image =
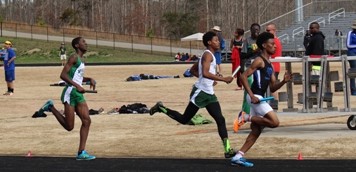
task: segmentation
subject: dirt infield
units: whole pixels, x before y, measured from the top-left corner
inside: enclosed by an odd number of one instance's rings
[[[222,157],[222,146],[214,124],[198,126],[181,125],[162,114],[151,116],[147,114],[130,114],[110,115],[104,114],[92,116],[92,124],[87,145],[87,150],[99,157],[160,157],[211,158]],[[54,117],[49,113],[47,118],[31,118],[32,114],[48,99],[53,99],[58,109],[64,109],[59,99],[63,87],[51,87],[48,85],[58,82],[62,67],[18,67],[16,71],[15,94],[11,96],[0,96],[1,109],[0,122],[0,155],[25,155],[30,150],[34,156],[73,156],[78,149],[80,121],[77,117],[74,131],[67,132],[60,126]],[[137,102],[146,104],[150,107],[160,100],[168,107],[183,112],[188,102],[188,97],[196,78],[182,78],[182,73],[192,65],[152,65],[108,66],[87,66],[85,75],[92,77],[97,81],[98,94],[85,94],[89,108],[98,109],[102,106],[106,112],[116,107]],[[280,135],[273,136],[273,129],[268,136],[262,135],[255,146],[248,152],[247,157],[254,158],[268,157],[273,158],[295,158],[297,153],[302,150],[304,156],[312,158],[356,158],[354,151],[356,138],[342,136],[335,138],[319,137],[293,138]],[[236,134],[232,132],[232,122],[241,107],[243,91],[236,91],[236,85],[234,81],[232,84],[219,83],[215,88],[216,94],[221,104],[229,132],[229,136],[234,147],[241,147],[247,134]],[[321,123],[326,124],[340,123],[344,125],[348,116],[330,117],[317,116],[312,114],[303,114],[299,116],[279,116],[282,126],[296,126]],[[181,75],[177,80],[173,78],[132,82],[124,81],[128,76],[141,73],[159,75]],[[342,93],[334,93],[334,106],[343,107],[343,98]],[[228,75],[232,72],[230,64],[223,64],[223,74]],[[294,98],[301,90],[301,86],[294,86]],[[198,112],[211,119],[206,110],[202,109]],[[4,91],[6,83],[2,82],[0,89]],[[280,103],[280,109],[285,108],[286,102]],[[340,69],[340,66],[334,65],[331,69]],[[352,104],[356,104],[356,99],[351,97]],[[293,66],[296,70],[300,70],[300,66]],[[295,104],[298,109],[301,105]]]

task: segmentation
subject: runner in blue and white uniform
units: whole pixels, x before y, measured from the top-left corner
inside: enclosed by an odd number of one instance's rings
[[[241,76],[241,81],[247,93],[246,97],[247,101],[250,105],[250,114],[247,114],[241,111],[238,118],[239,122],[239,127],[247,122],[251,122],[250,129],[251,127],[251,131],[247,138],[245,142],[238,152],[231,160],[231,165],[237,165],[247,167],[252,167],[253,163],[249,162],[243,157],[246,152],[252,147],[257,140],[261,133],[264,127],[268,127],[273,128],[278,127],[279,123],[277,115],[266,101],[261,102],[260,100],[265,94],[269,86],[271,92],[274,92],[282,87],[286,83],[291,80],[291,75],[287,72],[285,73],[284,78],[280,83],[276,83],[276,78],[274,74],[273,68],[269,60],[271,55],[275,53],[276,48],[274,40],[274,35],[268,32],[264,32],[257,37],[256,43],[261,52],[259,56],[255,58],[251,65]],[[253,82],[250,88],[247,79],[250,75],[253,75]]]

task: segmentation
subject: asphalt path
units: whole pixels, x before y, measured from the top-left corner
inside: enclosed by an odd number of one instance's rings
[[[356,167],[356,160],[276,160],[251,159],[255,166],[251,168],[231,166],[228,159],[174,159],[152,158],[100,158],[89,161],[77,161],[73,158],[63,157],[22,157],[8,156],[6,157],[0,157],[0,172],[19,172],[23,171],[30,172],[35,172],[48,171],[55,172],[59,171],[78,172],[115,171],[145,171],[149,172],[154,171],[158,172],[162,171],[185,172],[195,171],[200,172],[217,172],[240,171],[262,171],[266,172],[271,171],[275,172],[280,171],[286,172],[291,171],[311,172],[328,171],[338,172],[347,171],[355,171]]]
[[[17,156],[5,155],[7,156],[0,156],[0,172],[37,171],[49,171],[53,172],[60,171],[71,171],[75,172],[82,171],[88,172],[101,171],[145,171],[149,172],[154,171],[199,171],[206,172],[247,171],[300,171],[304,172],[331,171],[355,171],[356,167],[356,160],[346,159],[336,160],[338,159],[328,159],[324,160],[316,159],[315,160],[309,159],[300,160],[294,159],[248,159],[254,163],[254,167],[250,168],[231,166],[229,159],[188,159],[176,157],[169,158],[151,157],[135,157],[135,154],[130,157],[100,157],[95,160],[89,161],[77,161],[72,157],[55,157]],[[277,136],[295,138],[318,138],[353,137],[355,134],[353,130],[349,130],[345,124],[319,124],[315,125],[289,126],[272,129],[266,128],[263,133],[264,137],[272,136],[275,137]],[[247,135],[250,130],[241,130],[238,134]]]

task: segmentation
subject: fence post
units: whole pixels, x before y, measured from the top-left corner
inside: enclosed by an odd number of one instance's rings
[[[113,33],[113,48],[115,51],[115,33]]]
[[[297,48],[296,41],[293,40],[294,44],[294,57],[297,57]]]
[[[15,25],[15,36],[17,39],[17,22]]]
[[[62,28],[63,30],[63,42],[65,42],[65,35],[64,28]]]
[[[151,41],[151,55],[153,52],[153,41],[152,37],[150,37]]]
[[[2,26],[3,22],[1,22],[1,38],[3,36],[2,32],[3,30],[3,26],[2,28],[3,24]]]
[[[29,25],[31,26],[31,40],[33,40],[33,32],[32,34],[33,30],[33,25]]]
[[[131,35],[131,43],[132,53],[133,51],[133,35]]]
[[[48,25],[47,27],[47,42],[49,42],[49,34],[48,31],[49,33],[48,29]]]
[[[98,47],[98,40],[97,31],[95,31],[96,35],[96,47]]]
[[[172,51],[172,39],[170,37],[170,50],[171,58],[173,56]]]
[[[338,42],[339,54],[340,58],[341,57],[341,53],[342,43],[342,39],[340,35],[338,38]]]

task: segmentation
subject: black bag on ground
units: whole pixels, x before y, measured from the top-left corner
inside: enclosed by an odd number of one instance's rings
[[[89,111],[89,115],[96,115],[101,114],[104,110],[105,109],[101,108],[98,110],[90,109]]]

